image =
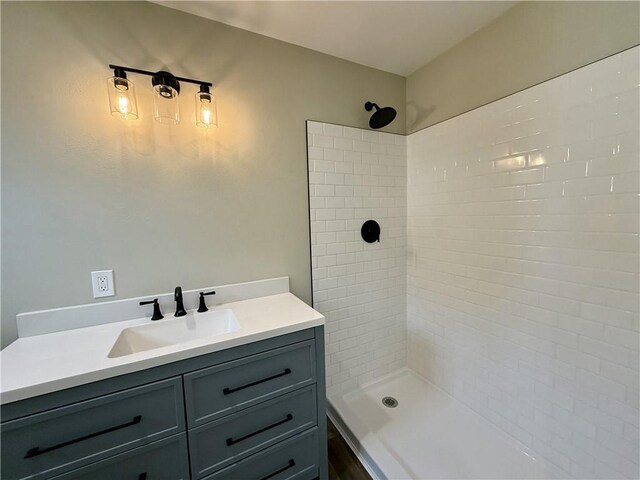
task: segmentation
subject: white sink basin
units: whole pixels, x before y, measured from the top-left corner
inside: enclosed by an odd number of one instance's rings
[[[198,340],[209,337],[221,335],[238,331],[240,327],[232,310],[227,309],[209,311],[204,313],[190,312],[185,316],[167,318],[146,324],[122,330],[108,355],[109,358],[114,358],[163,347]]]

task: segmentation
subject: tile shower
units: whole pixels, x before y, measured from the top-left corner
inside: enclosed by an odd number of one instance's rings
[[[406,361],[406,138],[402,136],[314,122],[307,122],[308,146],[313,289],[315,307],[333,320],[327,326],[327,392],[329,396],[359,385],[404,366]],[[376,218],[384,232],[384,241],[365,245],[360,235],[361,224],[369,218]]]
[[[483,478],[639,478],[639,201],[639,46],[405,137],[315,122],[307,122],[314,306],[327,316],[327,385],[331,407],[374,474],[384,477],[394,471],[417,477],[443,472],[407,447],[393,446],[394,435],[414,436],[417,443],[439,434],[429,410],[446,404],[461,415],[471,415],[484,425],[477,430],[504,440],[505,452],[522,451],[542,466],[515,472],[517,460],[502,467],[469,465],[467,470],[456,470],[454,477]],[[407,383],[406,401],[391,412],[378,403],[369,409],[363,399],[387,394]],[[382,227],[381,243],[367,244],[360,237],[360,224],[370,218],[378,220]],[[462,450],[451,464],[470,462]],[[476,435],[461,428],[459,438]]]

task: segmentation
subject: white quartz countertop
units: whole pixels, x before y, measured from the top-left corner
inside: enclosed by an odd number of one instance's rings
[[[108,354],[122,330],[129,327],[149,323],[149,318],[141,318],[20,338],[0,352],[1,386],[0,403],[4,404],[120,375],[138,371],[201,355],[325,324],[323,316],[289,292],[267,296],[217,305],[209,310],[231,309],[240,325],[238,331],[131,354],[116,358],[109,358]],[[174,318],[168,314],[165,319]]]

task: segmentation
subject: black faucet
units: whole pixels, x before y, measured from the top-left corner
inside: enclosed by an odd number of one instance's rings
[[[182,290],[180,286],[179,286],[175,288],[174,295],[174,299],[176,302],[176,311],[174,315],[176,317],[184,316],[188,313],[185,311],[183,303]]]

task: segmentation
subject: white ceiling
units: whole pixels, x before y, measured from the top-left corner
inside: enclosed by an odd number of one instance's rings
[[[405,76],[410,74],[504,13],[517,2],[513,1],[203,1],[157,0],[160,4],[247,30],[375,68]]]

